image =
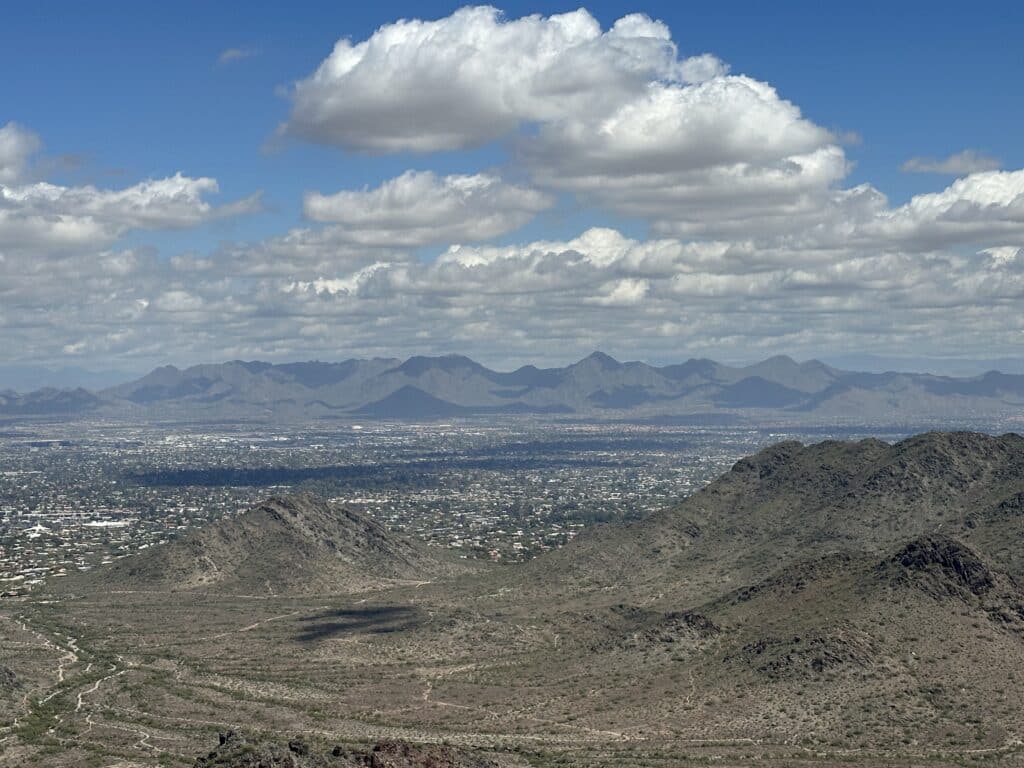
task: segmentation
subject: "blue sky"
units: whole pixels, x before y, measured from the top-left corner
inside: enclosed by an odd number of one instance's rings
[[[291,85],[310,76],[340,37],[359,43],[400,18],[444,19],[462,6],[451,3],[98,3],[48,3],[6,7],[0,42],[0,126],[14,121],[42,141],[28,181],[116,189],[175,175],[216,178],[220,192],[208,200],[217,205],[263,191],[261,209],[239,215],[207,217],[187,227],[124,226],[103,248],[153,250],[164,261],[184,252],[218,259],[225,241],[253,246],[304,226],[303,194],[372,188],[411,169],[447,174],[495,173],[507,181],[532,183],[558,201],[519,225],[479,241],[512,247],[535,241],[571,241],[591,226],[609,227],[638,242],[676,229],[662,217],[540,182],[509,153],[509,137],[441,151],[367,154],[343,143],[310,140],[299,131],[275,139],[275,130],[291,118]],[[833,190],[870,184],[895,210],[915,196],[940,192],[957,174],[907,173],[900,166],[913,156],[940,160],[970,149],[1008,171],[1024,167],[1021,142],[1024,16],[1020,3],[988,3],[982,9],[935,2],[828,4],[803,2],[707,4],[601,2],[585,6],[605,31],[626,14],[640,12],[667,25],[681,60],[708,52],[727,64],[731,75],[745,75],[772,86],[812,124],[832,133],[850,166]],[[169,343],[162,355],[159,335],[95,346],[93,360],[104,364],[156,362],[162,356],[181,362],[201,352],[276,357],[305,357],[330,351],[331,329],[309,346],[274,343],[261,350],[259,340],[297,330],[290,326],[258,331],[242,340],[221,339],[198,350]],[[830,348],[828,335],[812,341],[781,332],[775,342],[743,343],[744,325],[729,332],[720,324],[705,348],[686,339],[647,351],[650,356],[675,357],[691,349],[749,358],[773,347],[800,355]],[[55,320],[39,355],[26,348],[33,336],[12,331],[7,362],[67,363],[91,345],[70,337],[67,326]],[[910,339],[863,334],[844,342],[851,352],[903,354]],[[502,3],[505,20],[572,11],[572,3]],[[558,357],[559,339],[535,339],[529,332],[509,362],[533,356]],[[1002,327],[983,344],[985,355],[1010,355],[1017,328]],[[425,352],[476,345],[439,332],[420,334]],[[412,247],[414,257],[429,260],[453,243],[440,241]],[[383,352],[386,341],[364,339],[337,353]],[[294,281],[340,278],[318,266]],[[990,246],[989,242],[956,240],[954,253]],[[959,351],[935,343],[925,352],[946,357]],[[281,312],[280,306],[251,308],[250,318]],[[630,339],[607,336],[608,347],[630,349]],[[345,261],[348,268],[382,259],[369,256]],[[583,334],[580,344],[602,343],[602,334]],[[245,53],[222,64],[218,58],[231,48]],[[680,239],[722,239],[722,230]],[[130,285],[151,306],[141,280]],[[515,319],[493,318],[492,333]],[[998,303],[1013,299],[1012,289],[999,291]],[[412,351],[417,342],[406,339],[396,351]],[[990,245],[1007,248],[1017,242],[997,240]],[[33,260],[57,258],[38,250]]]

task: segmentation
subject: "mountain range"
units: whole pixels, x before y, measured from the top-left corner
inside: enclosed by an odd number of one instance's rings
[[[412,420],[489,416],[542,415],[569,417],[662,419],[697,418],[707,421],[772,420],[785,422],[946,423],[1019,417],[1024,403],[1024,376],[992,371],[976,377],[962,378],[916,373],[864,373],[837,369],[815,360],[799,362],[781,355],[750,366],[736,367],[701,358],[659,368],[640,362],[621,362],[597,351],[579,362],[560,368],[523,367],[510,372],[496,372],[464,356],[357,359],[336,363],[314,362],[279,364],[237,361],[186,368],[162,367],[134,381],[97,391],[44,389],[28,393],[0,392],[0,417],[93,416],[142,419],[235,420],[395,419]]]

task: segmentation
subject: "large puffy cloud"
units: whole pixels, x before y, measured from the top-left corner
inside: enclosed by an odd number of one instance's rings
[[[587,11],[507,20],[492,7],[465,8],[437,21],[406,20],[383,26],[363,42],[341,40],[312,76],[296,84],[287,133],[351,149],[379,151],[455,149],[505,136],[515,136],[513,160],[522,162],[538,188],[575,194],[579,201],[650,223],[656,235],[755,242],[764,250],[797,250],[805,262],[816,249],[819,257],[852,239],[865,246],[929,249],[942,241],[971,242],[988,233],[998,236],[991,246],[1017,234],[1016,214],[1010,201],[988,199],[1001,177],[975,173],[991,167],[992,159],[970,150],[940,161],[911,160],[906,169],[952,172],[967,176],[941,195],[922,195],[899,209],[891,209],[884,194],[869,185],[842,188],[850,166],[836,136],[813,122],[769,85],[746,75],[731,75],[723,62],[708,54],[682,59],[666,25],[639,14],[623,17],[605,32]],[[428,211],[432,200],[445,206],[456,198],[433,178],[406,175],[370,192],[345,192],[331,198],[312,196],[307,201],[307,215],[327,219],[317,211],[353,211],[345,224],[354,243],[390,245],[424,243],[429,230],[417,224],[417,211]],[[513,228],[518,214],[513,202],[506,216],[482,217],[478,228],[448,228],[442,215],[434,242],[475,240]],[[388,201],[415,187],[423,188],[424,200],[416,206],[407,195],[405,218],[390,215]],[[988,185],[975,196],[970,185]]]
[[[837,137],[812,121],[770,85],[745,75],[732,75],[721,61],[709,54],[682,58],[667,26],[640,14],[623,17],[605,32],[587,11],[507,20],[492,7],[465,8],[437,21],[409,20],[383,26],[363,42],[340,41],[312,76],[296,84],[285,133],[350,149],[382,152],[451,150],[504,137],[514,137],[512,160],[521,162],[539,189],[573,193],[580,202],[647,222],[658,236],[755,243],[758,250],[805,263],[831,259],[845,247],[929,251],[950,244],[974,243],[981,247],[1011,246],[1020,234],[1020,176],[996,172],[997,160],[970,149],[943,159],[913,158],[903,168],[962,176],[943,192],[919,195],[907,204],[893,209],[882,192],[867,184],[843,189],[850,165]],[[373,191],[307,199],[307,213],[316,218],[344,215],[351,242],[386,245],[478,240],[513,228],[534,206],[521,213],[512,200],[505,215],[481,215],[478,227],[449,227],[441,214],[434,241],[417,213],[438,205],[446,213],[457,196],[433,178],[406,175]],[[405,202],[406,216],[393,216],[388,200]],[[401,191],[423,188],[419,205]]]
[[[522,142],[523,153],[540,185],[575,192],[583,198],[620,213],[651,220],[660,232],[714,237],[734,231],[737,224],[748,229],[770,226],[770,218],[791,220],[794,214],[821,207],[822,201],[846,174],[848,166],[842,149],[834,143],[831,134],[803,117],[796,106],[780,98],[772,87],[747,77],[723,76],[696,85],[651,84],[645,93],[599,120],[571,119],[542,127],[538,138]]]
[[[499,177],[487,174],[438,176],[431,172],[409,171],[370,190],[344,191],[329,195],[307,193],[304,203],[305,214],[311,220],[336,224],[338,238],[365,245],[416,247],[429,244],[485,240],[521,227],[535,215],[553,204],[551,197],[536,190],[505,183]]]
[[[356,44],[344,38],[311,76],[294,85],[292,114],[282,129],[286,134],[352,149],[377,152],[450,150],[475,145],[503,137],[524,123],[557,121],[571,116],[603,114],[645,89],[649,81],[703,79],[722,74],[725,66],[707,54],[680,62],[666,26],[639,14],[623,17],[606,33],[586,10],[546,17],[536,15],[508,21],[493,7],[464,8],[438,21],[405,20],[379,28],[369,39]]]
[[[543,159],[558,162],[554,175],[568,174],[575,178],[593,176],[695,171],[744,163],[755,166],[773,163],[790,156],[809,153],[831,143],[831,134],[803,118],[798,108],[780,98],[774,88],[745,76],[721,76],[696,85],[651,84],[636,98],[626,101],[598,121],[590,120],[591,115],[573,116],[541,128]]]
[[[962,243],[982,243],[989,246],[1009,246],[1024,242],[1024,170],[1010,172],[991,171],[973,174],[957,180],[943,191],[915,196],[906,204],[895,209],[883,211],[863,226],[858,234],[880,244],[888,243],[927,249]]]
[[[506,20],[493,8],[466,8],[438,21],[404,21],[384,26],[363,42],[340,41],[314,74],[294,86],[292,114],[282,130],[288,134],[349,149],[381,152],[450,150],[514,136],[517,154],[540,186],[574,193],[615,212],[652,221],[659,232],[716,236],[733,230],[738,220],[790,217],[820,203],[847,171],[846,159],[832,134],[809,120],[767,84],[746,76],[732,76],[721,61],[708,53],[682,59],[666,25],[637,13],[620,19],[606,32],[586,10],[560,15]]]

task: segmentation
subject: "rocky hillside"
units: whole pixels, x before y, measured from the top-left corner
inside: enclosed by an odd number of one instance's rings
[[[807,446],[794,442],[777,444],[738,462],[729,472],[683,502],[632,525],[601,527],[579,537],[573,544],[525,569],[537,585],[551,580],[611,592],[646,594],[672,585],[689,601],[705,600],[738,584],[755,582],[786,563],[837,551],[866,552],[880,555],[915,537],[936,533],[954,536],[978,548],[1012,576],[1024,578],[1024,555],[1015,543],[1024,539],[1024,438],[1011,433],[998,437],[973,433],[927,433],[890,445],[878,440],[821,443]]]
[[[271,498],[240,515],[200,528],[168,543],[147,550],[69,582],[69,588],[116,587],[122,589],[215,590],[227,593],[341,592],[401,582],[420,582],[469,570],[470,566],[440,550],[436,550],[393,534],[372,519],[340,505],[331,504],[308,494]]]
[[[1024,669],[1024,573],[1019,552],[1024,534],[1024,437],[933,432],[890,445],[874,440],[858,443],[780,444],[739,462],[732,471],[683,503],[631,526],[610,526],[579,537],[572,545],[525,566],[506,604],[531,606],[522,615],[559,636],[559,659],[523,684],[540,685],[547,676],[580,681],[581,691],[613,681],[614,717],[604,717],[597,704],[561,705],[595,727],[628,729],[632,723],[682,729],[688,739],[754,739],[764,743],[809,743],[821,754],[836,746],[903,750],[920,756],[939,743],[952,750],[970,747],[994,751],[1018,743],[1024,694],[1012,684]]]
[[[575,652],[564,650],[567,658],[583,659],[564,673],[600,679],[611,670],[637,677],[636,692],[620,696],[615,724],[641,723],[656,710],[667,724],[691,718],[690,737],[753,738],[769,743],[812,742],[820,753],[835,745],[872,745],[877,749],[904,749],[916,753],[933,745],[996,749],[1013,741],[1020,724],[1017,712],[1024,699],[1017,688],[1007,686],[1024,668],[1024,594],[1016,581],[967,544],[952,538],[927,534],[882,555],[835,553],[792,563],[755,582],[730,590],[717,599],[680,610],[676,596],[668,589],[641,610],[612,609],[604,627]]]
[[[415,745],[400,741],[380,742],[368,749],[352,748],[338,745],[330,749],[321,748],[301,738],[295,738],[279,743],[272,740],[251,737],[233,731],[221,734],[218,746],[205,756],[196,759],[195,768],[501,768],[502,764],[467,750],[437,745]]]

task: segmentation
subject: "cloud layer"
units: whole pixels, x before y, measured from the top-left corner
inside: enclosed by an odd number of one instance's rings
[[[973,356],[1015,354],[1024,340],[1024,170],[1001,171],[992,159],[971,150],[942,160],[909,160],[906,169],[956,175],[951,183],[894,204],[872,184],[849,184],[850,163],[839,140],[766,82],[737,73],[711,54],[682,55],[665,24],[641,15],[626,16],[605,31],[587,11],[508,20],[493,8],[466,8],[437,21],[407,20],[383,26],[364,41],[341,40],[311,75],[295,84],[282,133],[345,153],[416,153],[416,168],[360,189],[307,190],[302,201],[303,222],[265,239],[227,243],[204,253],[163,253],[137,245],[150,230],[198,227],[216,219],[258,210],[258,196],[216,207],[217,181],[177,175],[111,190],[28,179],[40,141],[30,130],[10,123],[0,130],[0,332],[13,360],[69,357],[152,362],[245,358],[325,358],[461,351],[497,365],[566,360],[600,347],[625,358],[680,359],[692,354],[747,358],[779,352],[808,356],[839,351],[949,355],[968,348]],[[534,220],[573,218],[589,222],[565,237],[546,238]],[[464,167],[480,156],[460,151],[496,142],[485,168],[450,174],[452,156]],[[591,224],[612,214],[645,237]]]

